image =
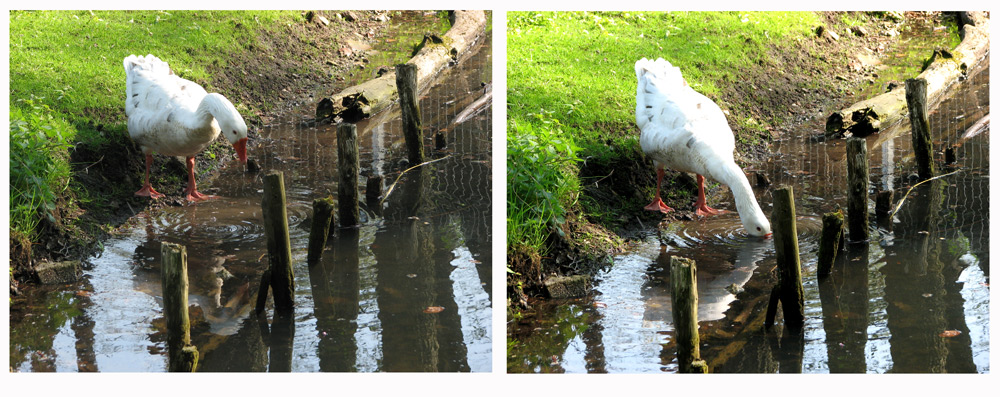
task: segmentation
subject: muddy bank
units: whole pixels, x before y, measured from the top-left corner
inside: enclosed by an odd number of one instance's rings
[[[386,39],[393,23],[419,17],[441,18],[435,13],[385,11],[310,11],[297,23],[290,24],[275,32],[258,31],[259,41],[246,46],[246,52],[230,54],[232,62],[207,66],[213,77],[210,81],[196,81],[208,90],[221,92],[235,103],[248,123],[250,140],[248,151],[252,159],[261,127],[292,110],[315,102],[316,93],[334,91],[374,77],[384,55],[372,50],[374,43]],[[153,201],[131,194],[142,184],[144,164],[140,151],[128,137],[122,112],[120,126],[91,125],[80,127],[94,129],[109,138],[103,142],[79,142],[69,153],[73,169],[72,184],[76,185],[79,196],[64,198],[53,220],[45,220],[40,227],[41,233],[36,243],[11,237],[11,295],[28,283],[35,282],[34,263],[83,258],[93,253],[105,239],[129,218],[149,208],[185,205],[180,195],[186,180],[186,169],[180,161],[164,156],[154,156],[150,182],[167,198]],[[221,140],[197,156],[197,180],[207,187],[221,168],[236,166],[232,149]]]
[[[743,80],[718,84],[722,91],[715,100],[726,113],[736,138],[736,161],[751,177],[762,160],[772,155],[771,144],[787,136],[800,135],[802,122],[824,116],[828,109],[851,103],[857,95],[876,82],[878,59],[891,56],[905,18],[927,18],[943,24],[945,19],[940,13],[920,13],[867,15],[858,26],[847,26],[841,12],[823,12],[815,35],[794,43],[796,51],[787,51],[788,43],[775,44],[770,51],[771,58],[750,69],[740,71]],[[651,161],[644,156],[638,146],[618,146],[610,138],[606,143],[615,155],[600,159],[589,158],[581,164],[579,173],[583,194],[580,198],[581,205],[568,228],[585,232],[560,235],[553,233],[549,242],[554,252],[550,257],[534,257],[516,252],[508,254],[519,261],[509,263],[515,272],[522,274],[540,273],[532,279],[520,276],[508,277],[511,302],[528,302],[528,296],[544,297],[546,293],[538,281],[553,275],[592,274],[608,263],[609,255],[622,248],[623,244],[590,244],[589,241],[626,242],[641,238],[661,222],[697,220],[693,207],[696,184],[691,176],[668,170],[663,185],[664,202],[677,210],[666,215],[641,210],[655,193],[655,175]],[[728,210],[735,210],[731,202],[722,201],[728,193],[728,188],[713,182],[706,185],[708,201]],[[627,125],[603,125],[595,126],[610,137],[639,135],[640,131],[632,122]],[[747,123],[737,123],[733,120],[753,120]],[[585,228],[572,222],[591,224]]]

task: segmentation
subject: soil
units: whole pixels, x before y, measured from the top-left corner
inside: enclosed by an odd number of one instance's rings
[[[872,84],[877,76],[876,60],[888,52],[896,41],[902,20],[897,20],[891,13],[867,20],[863,26],[864,34],[853,33],[840,19],[842,12],[822,12],[823,29],[810,38],[795,44],[797,52],[772,48],[771,58],[751,70],[741,71],[742,80],[718,85],[722,91],[714,100],[727,112],[737,142],[737,162],[748,172],[753,171],[753,165],[771,155],[770,143],[794,131],[804,122],[826,114],[821,113],[856,101],[855,91],[867,84]],[[693,209],[696,187],[694,179],[686,174],[668,170],[663,181],[663,202],[676,210],[667,215],[640,209],[654,197],[656,180],[651,160],[645,158],[638,147],[618,146],[610,138],[606,144],[616,155],[606,159],[588,159],[580,168],[582,206],[565,229],[586,230],[584,233],[567,233],[565,237],[553,237],[553,254],[547,257],[532,256],[519,252],[507,253],[518,261],[508,263],[515,272],[531,268],[535,281],[516,276],[508,277],[508,285],[523,287],[508,297],[513,305],[523,307],[530,301],[525,295],[545,296],[539,284],[534,282],[552,275],[591,274],[609,264],[610,255],[632,240],[642,236],[661,220],[696,220]],[[600,125],[595,127],[610,136],[639,135],[637,125]],[[719,203],[718,195],[728,188],[713,182],[705,187],[709,202]],[[946,18],[940,13],[906,13],[905,18]],[[589,244],[595,240],[611,242],[625,242],[609,249],[607,244]],[[736,124],[732,121],[749,119],[757,120],[757,125]],[[568,256],[592,260],[588,262],[559,260]],[[831,38],[829,31],[835,32],[839,38]],[[580,223],[594,223],[588,227]]]
[[[286,26],[276,32],[261,31],[261,40],[249,46],[246,52],[232,54],[233,60],[226,65],[210,66],[212,81],[195,81],[211,92],[213,87],[241,87],[237,90],[216,89],[238,104],[253,110],[242,114],[249,127],[248,153],[252,155],[260,126],[274,122],[279,115],[287,115],[291,109],[312,108],[316,92],[334,92],[357,83],[367,65],[368,50],[374,41],[382,36],[392,17],[387,11],[312,11],[303,22]],[[141,150],[128,139],[126,131],[105,131],[105,125],[89,126],[110,137],[105,143],[80,142],[71,150],[70,157],[74,169],[73,182],[78,193],[75,197],[67,197],[59,207],[54,221],[44,220],[36,244],[13,235],[10,239],[11,259],[10,292],[14,296],[29,283],[35,282],[34,263],[86,258],[96,252],[101,242],[132,216],[148,209],[171,205],[184,205],[182,191],[186,185],[187,173],[185,165],[177,159],[154,154],[150,183],[167,198],[153,200],[134,196],[133,192],[141,186],[145,165]],[[222,138],[196,158],[199,185],[211,180],[219,168],[233,162],[234,152]]]

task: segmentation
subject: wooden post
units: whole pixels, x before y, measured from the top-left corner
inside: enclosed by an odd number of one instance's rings
[[[444,131],[438,131],[435,135],[435,150],[444,150],[447,146],[447,141]]]
[[[830,274],[834,262],[840,250],[841,235],[843,231],[844,218],[843,213],[838,211],[824,214],[823,219],[823,226],[819,248],[818,257],[818,277],[824,277]]]
[[[945,150],[945,164],[950,166],[955,164],[957,160],[956,155],[955,146],[950,146],[952,147],[947,147]]]
[[[769,328],[773,324],[778,303],[781,302],[786,328],[796,332],[800,331],[804,325],[804,294],[801,275],[801,269],[797,239],[796,220],[793,191],[790,186],[784,186],[774,190],[773,201],[772,224],[777,266],[779,272],[778,283],[772,292],[765,318],[765,327]]]
[[[920,179],[925,180],[933,177],[934,169],[928,117],[927,112],[927,80],[920,78],[905,80],[906,98],[911,126],[912,144]]]
[[[890,214],[892,212],[893,190],[885,190],[883,191],[879,191],[876,195],[876,204],[875,206],[876,216],[880,218],[884,217]]]
[[[383,176],[372,176],[367,179],[366,192],[366,202],[369,207],[373,207],[377,206],[380,199],[382,195],[382,190]]]
[[[423,139],[421,127],[420,114],[417,97],[417,66],[413,64],[397,64],[396,69],[396,83],[399,96],[403,130],[408,151],[408,158],[411,166],[422,163],[424,158]]]
[[[264,177],[264,191],[262,199],[262,208],[269,260],[270,286],[276,313],[288,314],[292,313],[294,308],[294,276],[292,266],[283,176],[282,172],[272,172]]]
[[[700,357],[700,340],[698,332],[697,309],[698,302],[695,260],[673,256],[670,258],[671,274],[672,302],[672,310],[678,358],[679,372],[684,373],[707,373],[707,365]]]
[[[862,138],[852,138],[847,141],[848,199],[847,212],[850,240],[856,242],[867,241],[869,237],[868,224],[869,224],[868,207],[869,172],[866,140]]]
[[[188,282],[186,252],[186,248],[181,245],[169,243],[161,243],[161,267],[164,309],[164,315],[167,325],[168,353],[168,372],[193,372],[197,369],[198,354],[196,349],[190,345],[190,323],[188,309]]]
[[[327,236],[329,235],[330,227],[333,218],[334,204],[331,198],[315,199],[313,205],[313,216],[308,248],[307,263],[310,268],[320,261],[326,242]]]
[[[338,200],[340,227],[354,226],[360,223],[359,194],[358,178],[360,166],[358,153],[357,132],[356,125],[348,123],[340,123],[337,128],[338,142],[338,170],[339,174],[338,193]]]

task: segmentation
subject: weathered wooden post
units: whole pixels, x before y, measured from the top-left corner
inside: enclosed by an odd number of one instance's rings
[[[847,140],[847,151],[848,195],[847,211],[850,240],[856,242],[867,241],[869,237],[868,224],[869,224],[868,207],[869,171],[866,139],[852,137]]]
[[[198,362],[198,352],[196,348],[190,345],[190,323],[188,309],[188,282],[186,252],[186,248],[181,245],[169,243],[161,243],[161,268],[164,309],[164,316],[167,322],[168,356],[168,372],[195,372]]]
[[[892,211],[892,203],[894,194],[892,190],[884,190],[880,191],[876,194],[875,207],[876,216],[879,218],[883,218],[889,215]]]
[[[804,325],[804,294],[801,275],[801,269],[797,239],[796,220],[793,191],[790,186],[784,186],[774,190],[773,201],[772,224],[777,266],[779,273],[778,284],[772,291],[765,318],[765,327],[769,329],[773,325],[779,300],[782,307],[786,328],[794,332],[800,331]]]
[[[912,78],[905,81],[905,95],[908,108],[911,127],[912,144],[920,179],[925,180],[933,177],[934,169],[928,117],[927,112],[927,80],[920,78]]]
[[[844,217],[841,211],[823,214],[823,226],[819,248],[818,257],[818,276],[823,277],[827,276],[831,273],[832,266],[841,248],[840,243],[843,230]]]
[[[373,175],[367,179],[366,188],[366,202],[369,207],[376,207],[383,193],[383,177],[379,175]]]
[[[269,261],[268,273],[269,277],[261,282],[268,281],[272,294],[276,312],[282,314],[292,314],[294,307],[294,276],[292,266],[283,176],[282,172],[272,172],[264,177],[264,191],[262,199],[262,208]]]
[[[356,125],[348,123],[340,123],[337,128],[338,142],[338,170],[339,174],[338,193],[338,213],[341,227],[354,226],[360,224],[359,194],[358,178],[360,167],[358,152],[357,131]]]
[[[408,151],[408,159],[411,165],[421,164],[424,158],[423,139],[421,127],[420,114],[417,97],[417,66],[413,64],[397,64],[396,69],[396,81],[400,104],[403,130]]]
[[[945,154],[945,164],[948,166],[952,166],[957,162],[956,154],[956,150],[954,146],[946,147],[944,154]]]
[[[671,274],[672,302],[672,310],[678,358],[679,372],[684,373],[707,373],[708,369],[707,365],[700,357],[700,340],[698,331],[697,308],[698,301],[695,260],[673,256],[670,258]]]
[[[325,198],[323,199],[315,199],[313,205],[313,215],[308,248],[307,263],[310,268],[319,262],[330,232],[330,227],[333,219],[334,203],[331,198]]]

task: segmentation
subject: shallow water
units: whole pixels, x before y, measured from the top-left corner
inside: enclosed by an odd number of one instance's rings
[[[938,173],[960,172],[914,189],[891,220],[873,221],[870,242],[851,244],[827,279],[816,281],[816,258],[822,214],[846,206],[845,140],[819,140],[825,120],[816,119],[795,127],[794,137],[775,143],[773,156],[755,169],[769,177],[773,187],[754,189],[765,213],[771,213],[770,188],[781,185],[793,186],[805,295],[806,328],[800,337],[762,329],[767,299],[777,280],[773,242],[745,236],[736,211],[703,220],[671,223],[614,259],[614,265],[596,276],[594,295],[583,299],[539,302],[532,307],[536,315],[514,323],[509,330],[508,372],[593,372],[632,373],[677,371],[670,298],[669,256],[687,257],[697,261],[701,355],[712,372],[783,373],[989,372],[989,133],[962,140],[963,132],[989,111],[989,65],[959,86],[929,115],[935,147],[957,145],[958,162],[954,167],[944,167],[942,154],[936,154]],[[908,121],[868,139],[872,190],[894,190],[897,203],[915,182]],[[728,188],[718,208],[734,209]]]
[[[486,372],[491,371],[491,207],[491,113],[488,109],[457,125],[451,122],[465,106],[484,95],[481,85],[492,80],[490,35],[471,57],[443,71],[432,87],[422,93],[420,106],[425,131],[446,130],[447,150],[427,151],[429,159],[441,160],[400,175],[408,166],[397,109],[390,109],[358,125],[362,190],[371,175],[384,176],[383,189],[396,185],[383,203],[362,204],[362,227],[337,230],[329,240],[321,262],[310,269],[305,262],[313,200],[337,194],[336,126],[302,127],[290,120],[260,129],[260,141],[249,155],[263,168],[261,173],[248,173],[233,165],[223,169],[218,178],[199,187],[218,198],[197,204],[150,211],[132,219],[117,237],[105,242],[104,252],[87,260],[84,281],[60,288],[41,287],[31,293],[21,308],[12,307],[10,368],[14,371],[165,371],[167,362],[160,275],[161,242],[181,243],[187,248],[193,343],[201,353],[199,371],[463,371]],[[295,313],[290,322],[252,315],[261,274],[267,265],[260,201],[264,173],[283,171],[295,278]],[[424,313],[428,307],[443,307],[439,313]]]

